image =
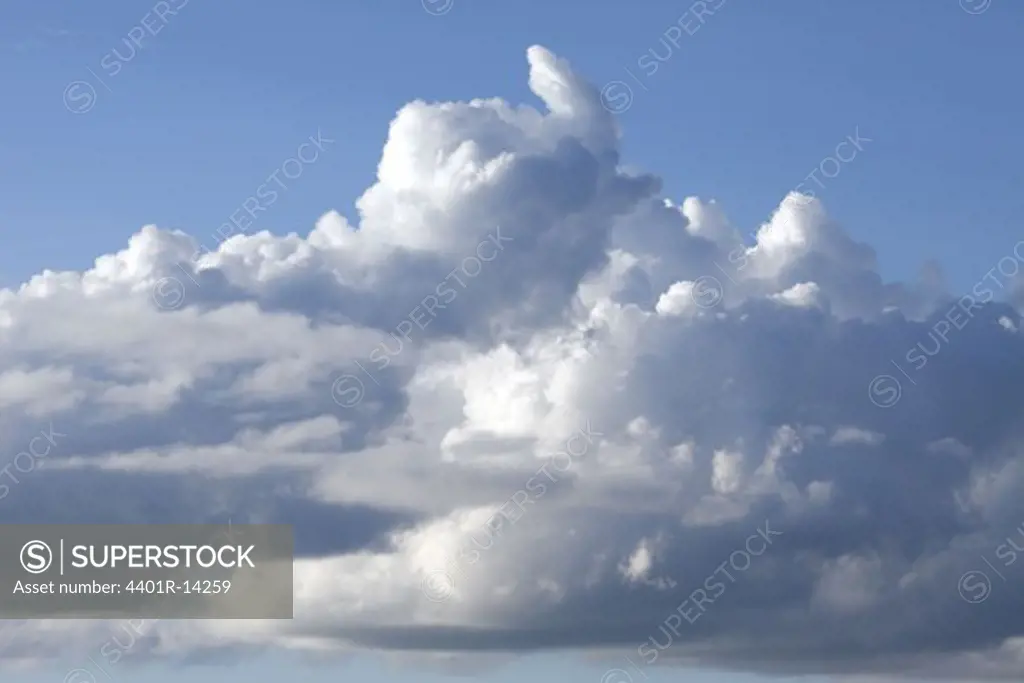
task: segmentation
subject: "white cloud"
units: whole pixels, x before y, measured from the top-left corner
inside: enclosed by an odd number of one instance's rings
[[[0,408],[8,425],[0,442],[12,456],[50,424],[64,435],[31,477],[9,467],[0,521],[221,521],[226,511],[256,521],[287,521],[300,530],[294,622],[158,622],[140,649],[158,657],[267,648],[418,651],[449,653],[613,645],[629,653],[767,519],[784,533],[701,619],[679,632],[663,661],[775,673],[1018,679],[1024,670],[1019,638],[1023,597],[999,584],[1000,599],[971,605],[957,591],[960,576],[983,565],[1024,515],[1020,405],[1024,370],[1009,360],[1020,356],[1019,313],[1007,304],[989,303],[928,366],[895,406],[883,410],[869,400],[867,383],[927,332],[926,319],[951,299],[926,283],[884,283],[872,249],[851,239],[816,200],[789,194],[748,246],[715,201],[689,197],[679,203],[660,198],[658,178],[622,171],[617,126],[596,92],[560,59],[538,46],[529,50],[530,84],[547,111],[496,101],[407,105],[393,120],[375,183],[358,201],[358,222],[331,211],[306,236],[236,235],[192,264],[198,245],[187,235],[146,225],[118,254],[101,256],[87,273],[44,271],[16,291],[0,290]],[[41,621],[3,624],[3,657],[10,661],[51,657],[100,645],[109,624]],[[718,276],[718,301],[694,288]]]

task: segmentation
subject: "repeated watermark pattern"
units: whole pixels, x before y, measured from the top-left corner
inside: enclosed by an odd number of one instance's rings
[[[148,634],[152,634],[153,627],[161,620],[156,618],[144,619],[133,618],[122,621],[119,625],[119,630],[124,632],[123,636],[115,635],[106,640],[97,648],[99,655],[87,655],[87,663],[71,669],[64,677],[63,683],[99,683],[95,673],[101,673],[106,680],[113,680],[109,670],[132,652],[137,643]],[[226,531],[222,536],[231,544],[235,539],[229,517]],[[166,594],[161,597],[157,597],[157,601],[169,600],[171,596]]]
[[[841,173],[843,166],[853,162],[863,150],[864,143],[873,142],[873,139],[861,136],[858,125],[853,133],[836,145],[832,155],[826,155],[795,189],[795,191],[809,198],[813,198],[817,196],[814,190],[807,182],[813,180],[819,190],[824,189],[825,183],[817,177],[818,171],[827,180],[833,179]],[[848,156],[841,152],[844,148],[851,151]]]
[[[984,13],[989,9],[992,3],[992,0],[959,0],[960,7],[968,14],[977,15]]]
[[[131,653],[136,644],[146,635],[159,620],[155,619],[129,619],[119,624],[118,632],[100,645],[96,654],[87,656],[88,663],[72,669],[64,676],[63,683],[98,683],[97,673],[102,674],[104,679],[113,680],[109,668],[114,666]]]
[[[910,384],[917,385],[912,374],[920,371],[950,343],[956,332],[962,331],[975,317],[975,312],[994,300],[996,295],[995,286],[1000,290],[1006,290],[1006,283],[1017,276],[1024,261],[1024,239],[1013,246],[1011,254],[1003,257],[965,294],[938,320],[929,329],[926,340],[921,340],[903,354],[902,358],[912,369],[912,373],[894,358],[889,361]],[[883,408],[890,408],[899,401],[903,393],[902,382],[893,374],[878,374],[869,383],[868,390],[869,398],[874,405]]]
[[[661,47],[652,47],[636,59],[636,67],[644,72],[646,79],[650,79],[660,69],[661,65],[670,61],[682,44],[684,33],[688,36],[694,36],[716,12],[724,6],[726,0],[697,0],[664,31],[659,41]],[[611,113],[618,114],[625,112],[633,105],[634,93],[629,83],[623,80],[611,80],[602,87],[600,95],[603,106]],[[649,90],[643,79],[637,76],[630,67],[622,67],[632,81],[645,91]]]
[[[512,527],[582,458],[601,436],[588,421],[481,526],[485,543],[470,534],[470,542],[460,549],[455,560],[427,574],[421,588],[430,601],[448,600],[455,590],[454,576],[477,562]],[[663,620],[657,631],[635,649],[646,665],[650,665],[682,635],[683,622],[694,625],[725,593],[782,532],[772,530],[768,519]],[[415,329],[423,330],[482,272],[484,263],[493,262],[512,238],[501,235],[499,227],[488,237],[396,326],[390,335],[397,347],[383,341],[366,356],[376,371],[383,371],[411,342]],[[965,295],[928,331],[928,341],[919,342],[902,357],[917,373],[950,342],[950,333],[964,329],[978,310],[996,296],[986,280],[1006,289],[994,271],[1009,279],[1017,274],[1024,259],[1023,240]],[[288,187],[277,175],[294,182],[334,140],[324,138],[319,131],[248,196],[212,236],[217,246],[234,234],[245,233]],[[673,58],[687,36],[693,37],[725,4],[727,0],[699,0],[664,31],[658,43],[635,60],[643,78],[624,66],[631,82],[647,92],[647,81]],[[131,28],[122,43],[100,58],[99,66],[109,80],[117,76],[190,0],[160,0]],[[64,683],[97,683],[97,672],[110,680],[109,668],[121,661],[158,620],[130,619],[98,648],[98,657],[89,656],[90,666],[73,668],[64,678]],[[858,127],[812,170],[795,190],[812,198],[873,140],[861,136]],[[55,431],[51,422],[48,430],[42,430],[0,472],[0,501],[22,480],[15,474],[28,475],[57,445],[57,438],[67,436]],[[64,87],[64,106],[74,114],[91,112],[99,98],[93,82],[78,79]],[[957,583],[961,598],[972,604],[982,603],[993,593],[990,573],[977,569],[966,572]],[[601,100],[607,110],[618,115],[633,105],[635,91],[626,80],[611,80],[600,90]],[[333,382],[331,394],[337,404],[347,409],[361,403],[366,389],[360,377],[347,373]],[[696,306],[710,310],[725,298],[722,282],[711,274],[696,279],[690,293]],[[185,286],[177,277],[165,277],[154,286],[153,301],[163,310],[176,310],[185,303]],[[902,386],[894,375],[877,375],[869,385],[869,395],[876,406],[891,407],[902,397]],[[1003,570],[1013,565],[1024,548],[1024,523],[1017,529],[1020,539],[1008,538],[993,551]],[[744,244],[727,255],[729,271],[715,260],[716,269],[731,283],[748,266],[748,250]],[[451,12],[455,0],[420,0],[425,12],[435,17]],[[989,10],[993,0],[959,0],[960,7],[968,14],[979,15]],[[601,683],[632,683],[634,677],[622,667],[606,670]],[[1005,583],[1007,577],[983,554],[980,560]],[[87,67],[95,82],[112,93],[109,83]],[[910,374],[894,358],[891,362],[910,383],[916,384]],[[380,383],[362,363],[355,364],[375,385]],[[647,679],[642,667],[625,657],[631,668]],[[187,280],[200,284],[179,264]],[[205,246],[190,259],[197,264]],[[311,159],[305,158],[302,150],[315,150]],[[1012,274],[1002,267],[1009,261]]]
[[[730,585],[737,583],[738,577],[732,573],[741,574],[749,570],[755,557],[761,556],[772,546],[774,537],[781,536],[782,532],[771,529],[770,520],[766,519],[762,527],[758,527],[755,532],[746,538],[742,547],[734,551],[707,576],[699,588],[694,589],[663,621],[658,628],[665,641],[656,635],[651,636],[635,649],[646,665],[654,664],[662,651],[668,649],[682,634],[681,630],[684,620],[692,626],[709,610],[709,606],[722,598]],[[633,683],[633,677],[625,668],[611,668],[604,673],[600,683]],[[628,656],[624,657],[632,669],[639,673],[644,679],[649,678],[642,668]]]
[[[724,300],[725,289],[721,280],[713,275],[702,275],[694,281],[690,290],[690,296],[694,304],[700,309],[712,309]],[[749,263],[749,247],[745,243],[727,254],[728,270],[716,260],[712,261],[721,274],[734,285],[738,286],[736,279]],[[750,234],[756,244],[756,233]]]
[[[141,53],[146,42],[156,37],[189,2],[189,0],[159,0],[143,16],[136,25],[131,28],[122,40],[123,46],[114,47],[99,60],[99,68],[108,76],[106,81],[90,67],[85,67],[96,82],[85,80],[74,80],[67,85],[63,92],[63,101],[67,110],[75,114],[85,114],[92,110],[97,103],[98,95],[95,84],[99,84],[110,93],[114,92],[107,81],[116,76]]]
[[[439,316],[438,311],[446,308],[456,300],[460,292],[467,289],[469,281],[477,277],[482,273],[485,263],[493,262],[513,238],[501,234],[501,227],[497,226],[495,230],[478,243],[473,253],[463,258],[458,267],[454,269],[398,323],[390,334],[395,343],[395,349],[390,348],[389,342],[380,342],[367,356],[376,371],[383,371],[413,340],[411,335],[415,329],[424,330]],[[362,402],[366,392],[366,385],[358,375],[344,374],[334,380],[331,390],[332,399],[342,408],[352,408]],[[380,383],[361,361],[355,361],[356,365],[369,380],[380,387]]]
[[[993,591],[993,582],[988,572],[976,569],[965,573],[958,581],[958,592],[965,601],[974,604],[982,603],[989,598]],[[1007,569],[1016,562],[1019,553],[1024,553],[1024,523],[1015,530],[1018,537],[1007,536],[1004,543],[996,547],[994,551],[995,558],[1000,561],[1003,570]],[[997,566],[983,554],[980,558],[987,566],[1003,583],[1007,583],[1007,578]]]
[[[53,449],[57,447],[57,440],[68,435],[57,432],[51,422],[48,428],[41,430],[30,439],[24,450],[17,453],[0,471],[0,500],[6,498],[14,487],[21,483],[22,479],[36,470],[43,460],[50,455]]]
[[[422,7],[427,13],[433,16],[442,16],[450,12],[454,5],[454,0],[421,0]]]
[[[453,595],[456,586],[455,575],[464,575],[469,566],[478,563],[483,553],[494,547],[497,538],[525,517],[528,506],[534,505],[546,494],[549,486],[558,482],[577,462],[588,454],[602,433],[595,431],[588,419],[585,426],[577,429],[566,441],[559,451],[547,454],[547,461],[524,483],[523,487],[514,492],[480,528],[486,538],[485,542],[479,541],[473,533],[469,533],[469,541],[460,547],[455,558],[446,559],[444,567],[428,571],[421,584],[422,591],[429,600],[442,603]]]
[[[298,146],[294,155],[287,158],[229,215],[227,220],[211,235],[214,242],[213,250],[202,245],[190,258],[189,264],[193,269],[203,255],[214,251],[227,239],[237,234],[245,234],[256,222],[259,214],[268,210],[277,201],[281,193],[289,191],[289,185],[285,180],[293,182],[301,177],[306,167],[316,163],[324,151],[337,140],[325,137],[319,128],[315,135],[311,135]],[[186,288],[184,282],[177,277],[167,276],[156,282],[152,292],[152,299],[158,308],[165,311],[177,310],[186,303]],[[183,264],[179,262],[178,267],[187,279],[198,287],[199,283]]]
[[[824,179],[829,180],[838,176],[844,165],[852,163],[864,149],[864,144],[874,140],[861,136],[858,124],[853,132],[836,145],[833,153],[822,158],[811,172],[792,190],[807,201],[818,196],[813,187],[808,184],[812,179],[819,190],[824,189],[826,185],[818,176],[819,171]],[[715,275],[704,274],[695,280],[690,290],[691,299],[698,308],[710,309],[715,307],[725,299],[725,288],[723,282]],[[747,266],[750,260],[749,247],[744,243],[727,254],[728,269],[716,260],[713,262],[718,271],[734,286],[738,287],[737,278]],[[755,244],[757,240],[756,235],[752,233]]]

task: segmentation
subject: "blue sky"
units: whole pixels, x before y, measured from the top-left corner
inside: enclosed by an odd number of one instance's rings
[[[211,234],[255,187],[318,128],[341,141],[261,220],[260,229],[306,232],[323,211],[334,207],[354,219],[352,203],[372,181],[387,127],[398,108],[415,98],[442,101],[488,96],[535,104],[523,78],[525,47],[538,42],[566,57],[595,84],[618,78],[653,46],[688,7],[685,3],[544,2],[462,3],[442,16],[431,16],[415,2],[348,3],[344,8],[307,0],[283,6],[239,2],[189,3],[111,79],[88,114],[72,116],[61,102],[66,84],[106,73],[98,65],[151,7],[150,3],[113,0],[100,9],[71,2],[17,3],[7,9],[1,30],[8,101],[2,117],[3,183],[11,189],[0,206],[0,223],[7,238],[0,262],[1,281],[11,285],[42,268],[83,268],[98,254],[117,250],[143,223]],[[852,235],[876,246],[884,272],[906,277],[925,258],[937,258],[964,287],[983,274],[1016,238],[1024,146],[1015,81],[1022,7],[996,0],[986,13],[970,16],[953,1],[822,3],[804,0],[777,7],[729,0],[705,27],[685,38],[623,115],[625,160],[662,175],[667,196],[718,198],[736,224],[751,231],[855,126],[875,141],[857,164],[842,171],[820,195]]]
[[[373,184],[390,123],[400,108],[415,99],[437,102],[496,96],[514,104],[542,105],[527,83],[526,49],[538,43],[571,62],[574,71],[598,87],[621,80],[632,87],[632,104],[620,114],[623,165],[660,176],[664,195],[680,203],[686,196],[715,199],[739,231],[749,234],[769,218],[784,197],[856,130],[871,142],[815,192],[852,239],[872,245],[886,280],[913,280],[926,260],[940,262],[952,292],[967,291],[1023,237],[1024,138],[1020,76],[1024,4],[995,0],[981,13],[971,14],[955,0],[760,3],[728,0],[697,30],[681,38],[654,74],[645,77],[636,64],[651,48],[665,55],[664,33],[687,11],[690,3],[653,0],[638,3],[578,0],[521,0],[509,3],[457,0],[443,15],[433,15],[416,0],[332,3],[325,0],[255,3],[238,0],[190,0],[111,75],[102,65],[113,49],[129,55],[124,39],[154,5],[148,0],[107,0],[97,3],[45,0],[5,4],[0,23],[0,45],[6,106],[0,109],[0,236],[0,287],[15,287],[43,270],[86,270],[98,256],[120,251],[145,224],[184,231],[213,248],[215,232],[298,147],[317,135],[332,140],[258,219],[252,230],[307,235],[321,215],[333,208],[356,223],[355,200]],[[365,653],[324,666],[272,652],[259,661],[198,668],[187,674],[195,683],[279,681],[290,675],[317,682],[348,676],[366,681],[446,681],[445,674],[395,668]],[[597,663],[556,654],[525,658],[472,676],[495,683],[517,680],[598,682],[614,658]],[[158,683],[181,680],[173,665],[156,663],[136,673],[122,664],[111,670],[111,679]],[[26,683],[57,681],[76,663],[73,657],[15,676]],[[701,669],[684,675],[708,683],[738,678]],[[88,111],[74,113],[83,87],[80,80],[96,91]],[[679,674],[649,670],[653,683]]]

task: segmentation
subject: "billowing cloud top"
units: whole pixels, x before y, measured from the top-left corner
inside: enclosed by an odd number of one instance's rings
[[[208,253],[189,235],[146,225],[120,253],[102,256],[87,273],[45,271],[15,291],[0,290],[0,442],[11,457],[0,484],[2,522],[286,522],[296,527],[295,620],[288,622],[159,622],[139,648],[170,658],[277,648],[463,653],[597,648],[640,665],[700,665],[764,672],[1019,679],[1024,672],[1024,577],[1016,561],[1024,512],[1021,442],[1024,370],[1018,311],[998,295],[1010,282],[996,269],[965,298],[947,295],[931,276],[909,285],[882,281],[871,249],[850,239],[813,197],[789,194],[749,245],[714,201],[663,199],[657,178],[622,170],[616,124],[594,89],[548,50],[529,48],[530,85],[546,112],[493,99],[459,103],[410,103],[393,120],[376,181],[359,200],[357,226],[332,211],[306,236],[236,235]],[[37,660],[99,644],[112,625],[104,622],[3,622],[0,643],[4,659]]]

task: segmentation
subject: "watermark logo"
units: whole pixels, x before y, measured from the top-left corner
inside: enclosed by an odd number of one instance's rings
[[[632,683],[633,680],[631,675],[626,670],[615,668],[605,672],[601,679],[601,683]]]
[[[168,618],[293,618],[294,540],[290,526],[278,524],[247,525],[238,531],[243,543],[222,544],[214,540],[225,532],[223,525],[61,524],[0,524],[0,563],[0,610],[8,619],[136,617],[143,612]]]
[[[451,575],[447,572],[441,569],[437,569],[429,572],[422,581],[421,588],[425,596],[432,602],[445,602],[453,595],[455,587],[455,583]]]
[[[109,79],[116,76],[143,51],[149,38],[154,38],[170,23],[170,18],[174,16],[188,4],[190,0],[158,0],[121,40],[121,44],[113,48],[100,58],[99,66]],[[96,88],[91,82],[83,80],[74,80],[65,87],[63,94],[63,102],[66,109],[73,114],[85,114],[93,109],[98,99]],[[107,81],[91,68],[85,67],[92,78],[109,92],[114,92]]]
[[[20,474],[25,475],[32,473],[37,467],[42,465],[45,459],[57,445],[57,438],[68,436],[56,431],[51,423],[48,430],[42,430],[30,440],[25,450],[18,452],[10,462],[0,469],[0,482],[5,477],[12,483],[0,483],[0,500],[5,499],[16,485],[21,483],[22,479],[12,472],[12,468]]]
[[[337,378],[332,385],[331,392],[332,397],[336,404],[343,408],[350,408],[360,403],[365,395],[365,384],[357,377],[350,374],[346,374]]]
[[[1008,284],[1018,276],[1024,263],[1024,240],[1015,244],[1010,254],[1003,257],[963,296],[929,327],[926,340],[919,341],[904,354],[902,363],[895,358],[890,359],[890,364],[897,369],[911,385],[918,385],[911,373],[920,372],[952,342],[960,331],[964,330],[975,318],[978,311],[984,312],[986,304],[995,301],[997,290],[1006,290]],[[902,390],[900,381],[894,376],[880,373],[869,382],[869,399],[878,407],[889,408],[901,398]],[[912,366],[910,371],[903,365]]]
[[[619,80],[614,80],[607,83],[601,90],[600,94],[601,102],[605,109],[614,114],[620,114],[628,110],[632,105],[634,97],[633,92],[629,85],[623,81]]]
[[[439,312],[453,304],[460,292],[468,289],[470,281],[482,274],[486,264],[496,260],[513,238],[503,235],[499,226],[478,243],[473,253],[462,259],[459,266],[455,268],[397,324],[388,335],[391,341],[381,342],[367,354],[366,360],[373,364],[373,370],[382,371],[412,343],[415,330],[424,330],[443,314]],[[333,381],[330,394],[335,403],[343,408],[350,409],[361,403],[366,393],[366,386],[360,378],[352,374],[342,374]],[[353,361],[359,370],[377,386],[382,384],[361,361]],[[342,274],[335,271],[340,279]]]
[[[442,16],[450,12],[454,5],[454,0],[421,0],[421,3],[425,11],[432,16]]]
[[[855,160],[859,153],[863,151],[865,143],[873,142],[873,139],[861,136],[857,125],[853,135],[849,135],[842,141],[836,145],[832,155],[826,155],[795,189],[795,191],[807,197],[815,197],[816,195],[813,189],[807,185],[807,180],[813,180],[819,189],[824,189],[825,183],[817,177],[818,171],[826,179],[833,179],[840,174],[843,166]],[[845,149],[849,150],[849,154],[844,154],[841,150]]]
[[[63,99],[66,108],[73,114],[84,114],[89,112],[95,105],[97,101],[97,94],[95,88],[89,83],[85,81],[77,80],[68,84],[64,90]]]
[[[869,384],[868,390],[869,398],[873,404],[881,408],[888,408],[894,406],[900,399],[902,395],[902,387],[899,381],[893,376],[883,374],[875,377]]]
[[[992,590],[992,583],[988,576],[983,572],[979,570],[973,570],[964,574],[958,582],[958,590],[962,598],[966,601],[973,604],[978,604],[985,601],[991,594]]]
[[[559,475],[569,472],[577,461],[587,455],[603,434],[594,430],[588,420],[585,427],[578,428],[556,452],[548,454],[550,458],[524,484],[523,488],[516,491],[501,505],[497,508],[478,530],[485,539],[481,541],[474,532],[469,534],[469,542],[458,547],[455,559],[446,559],[445,568],[433,569],[427,573],[420,587],[427,599],[436,602],[443,602],[453,595],[455,588],[454,575],[466,577],[466,565],[475,565],[486,551],[490,550],[507,531],[525,517],[530,506],[538,502],[552,486],[562,479]],[[565,464],[564,468],[559,466],[559,462]]]
[[[992,0],[960,0],[959,5],[966,13],[974,15],[979,15],[987,11],[990,7],[992,3]]]
[[[183,304],[185,297],[185,288],[181,281],[173,277],[164,277],[156,283],[153,289],[152,297],[155,304],[160,310],[167,311],[177,310]]]
[[[654,664],[659,657],[659,653],[669,648],[682,633],[679,629],[685,621],[692,625],[709,610],[709,606],[721,599],[731,585],[737,583],[738,577],[729,571],[728,567],[738,574],[749,570],[755,557],[763,556],[772,546],[775,538],[784,534],[770,528],[770,520],[766,519],[762,528],[757,528],[754,533],[747,537],[742,547],[735,550],[706,577],[700,587],[694,589],[661,623],[659,630],[665,638],[664,643],[654,634],[636,648],[637,653],[647,665]],[[632,683],[634,679],[624,668],[611,668],[602,675],[601,683]],[[625,661],[645,679],[650,677],[627,655]]]
[[[214,246],[212,251],[202,244],[189,260],[187,269],[183,263],[176,264],[183,276],[198,288],[200,284],[194,275],[204,254],[214,251],[229,238],[237,234],[246,234],[259,219],[259,214],[268,211],[281,195],[289,190],[291,185],[284,180],[295,181],[304,173],[305,168],[317,162],[329,146],[337,140],[324,137],[319,127],[317,132],[298,146],[294,155],[287,158],[255,190],[253,194],[244,199],[212,235]],[[163,311],[176,311],[185,304],[186,294],[184,281],[176,277],[163,277],[154,284],[151,296],[156,307]]]
[[[53,553],[48,544],[42,541],[37,540],[33,540],[26,543],[22,548],[20,554],[20,561],[23,568],[28,572],[32,574],[40,574],[46,572],[52,564],[53,558]]]
[[[63,683],[97,683],[97,680],[94,674],[89,670],[81,668],[77,668],[68,672],[63,679]]]
[[[993,582],[989,573],[981,570],[972,570],[965,573],[958,581],[958,591],[962,599],[971,604],[978,604],[987,600],[993,591]],[[1017,537],[1007,536],[1002,543],[994,549],[994,557],[1001,562],[1001,567],[1004,571],[1013,565],[1024,551],[1024,523],[1017,528]],[[1004,584],[1009,580],[995,563],[983,554],[980,559]]]
[[[724,290],[721,281],[713,276],[705,275],[698,278],[694,283],[690,292],[694,304],[701,308],[706,309],[714,308],[724,299]]]
[[[120,625],[119,633],[115,633],[98,648],[98,656],[92,655],[87,657],[90,664],[109,681],[115,680],[108,668],[113,666],[132,654],[135,647],[147,636],[152,634],[146,632],[161,621],[157,619],[133,619],[124,620]],[[63,683],[98,683],[98,677],[93,670],[80,666],[70,670],[63,679]]]
[[[637,75],[631,67],[622,67],[632,81],[645,91],[649,90],[644,80],[649,80],[660,69],[661,65],[671,60],[684,41],[684,35],[693,36],[724,6],[727,0],[697,0],[680,16],[664,30],[657,46],[653,46],[635,60],[635,68],[643,71],[643,77]],[[610,80],[601,90],[601,102],[605,109],[613,114],[621,114],[630,108],[634,98],[632,89],[624,80]]]

